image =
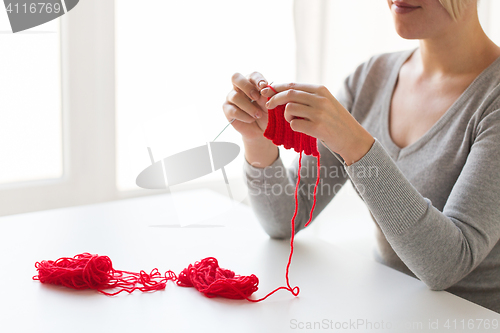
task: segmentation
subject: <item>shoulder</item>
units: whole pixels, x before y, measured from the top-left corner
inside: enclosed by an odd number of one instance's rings
[[[486,131],[493,126],[497,128],[500,124],[500,57],[479,75],[466,92],[467,94],[467,106],[471,106],[475,109],[471,119],[476,125],[475,128],[475,139],[482,132]]]
[[[484,116],[499,109],[500,109],[500,57],[495,61],[486,69],[478,76],[473,84],[475,89],[470,94],[473,99],[475,97],[481,100],[482,107],[486,112],[482,115]]]
[[[362,88],[367,86],[371,89],[384,88],[387,81],[394,71],[398,71],[401,66],[409,57],[414,52],[414,48],[410,50],[407,50],[395,52],[377,54],[372,56],[366,61],[360,64],[350,76],[346,80],[347,85],[351,91],[352,95],[358,95]]]

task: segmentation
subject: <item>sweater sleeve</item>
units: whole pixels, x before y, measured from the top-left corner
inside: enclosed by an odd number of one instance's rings
[[[349,176],[371,212],[391,246],[401,259],[416,276],[434,290],[444,290],[462,279],[479,265],[500,239],[500,173],[500,109],[484,117],[478,124],[476,137],[472,145],[466,162],[447,200],[442,212],[435,208],[430,200],[422,196],[405,177],[377,139],[366,155],[346,168]]]

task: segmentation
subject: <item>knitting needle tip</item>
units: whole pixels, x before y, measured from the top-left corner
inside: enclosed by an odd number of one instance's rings
[[[226,129],[226,128],[236,120],[236,118],[233,118],[223,129],[215,138],[215,139],[212,140],[212,142],[216,140]]]

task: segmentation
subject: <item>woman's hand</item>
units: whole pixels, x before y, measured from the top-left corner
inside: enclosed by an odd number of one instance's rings
[[[333,151],[341,155],[347,165],[354,163],[363,157],[370,149],[375,140],[331,94],[325,86],[306,84],[289,83],[272,85],[278,93],[274,93],[270,88],[261,89],[261,95],[272,98],[266,103],[266,109],[272,109],[280,105],[287,104],[285,108],[285,118],[290,124],[291,128],[295,131],[301,132],[321,140]]]
[[[263,135],[268,123],[268,113],[266,107],[267,98],[261,95],[261,90],[268,85],[267,80],[259,73],[255,72],[246,77],[239,73],[235,73],[232,77],[233,90],[230,91],[223,105],[223,110],[228,121],[235,119],[232,125],[237,131],[241,133],[245,149],[245,158],[252,166],[263,168],[272,164],[278,157],[278,149],[274,144]]]
[[[255,72],[245,77],[239,73],[233,74],[232,79],[233,89],[229,92],[223,105],[223,110],[228,121],[235,119],[232,125],[242,135],[244,140],[251,140],[263,137],[263,134],[267,126],[268,117],[265,105],[267,98],[261,95],[260,91],[268,85],[267,81],[260,73]]]

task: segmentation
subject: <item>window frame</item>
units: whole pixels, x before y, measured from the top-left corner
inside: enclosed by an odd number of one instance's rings
[[[70,206],[107,201],[119,198],[115,185],[114,87],[114,1],[82,1],[75,10],[60,18],[61,91],[63,174],[62,178],[21,182],[2,185],[0,189],[0,216]]]

